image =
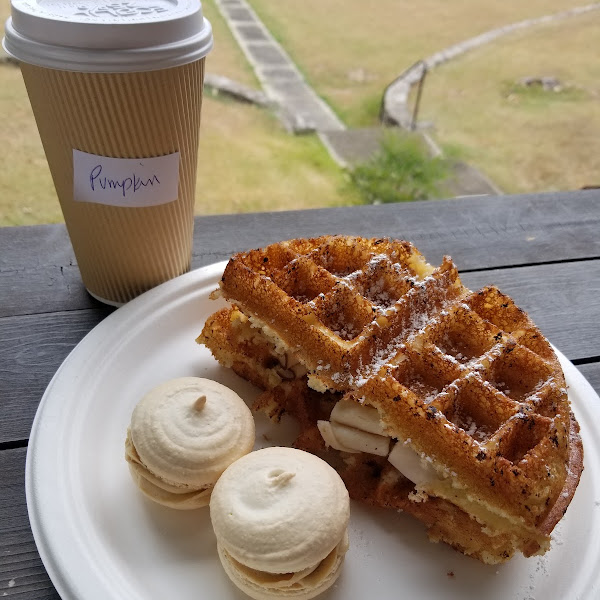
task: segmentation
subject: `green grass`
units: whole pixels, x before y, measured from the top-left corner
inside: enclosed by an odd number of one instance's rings
[[[508,102],[517,103],[523,108],[529,108],[533,110],[538,110],[547,108],[557,103],[571,103],[580,101],[584,101],[589,98],[589,93],[583,89],[568,85],[556,90],[545,89],[540,85],[533,85],[527,86],[517,82],[510,81],[500,82],[499,87],[502,95]],[[569,105],[563,105],[564,109],[569,110]]]
[[[349,186],[357,191],[362,202],[366,204],[394,203],[435,198],[439,195],[441,182],[449,175],[449,166],[442,158],[431,158],[419,137],[412,135],[401,136],[390,134],[384,136],[379,152],[369,161],[356,167],[349,172]]]

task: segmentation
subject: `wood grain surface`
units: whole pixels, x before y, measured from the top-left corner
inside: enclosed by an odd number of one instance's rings
[[[0,323],[0,409],[0,443],[13,443],[27,439],[37,407],[50,380],[63,361],[84,336],[112,310],[105,307],[101,308],[1,318]]]
[[[494,283],[526,310],[552,343],[572,360],[596,390],[600,390],[600,190],[586,192],[498,197],[482,197],[392,205],[270,213],[197,217],[192,265],[193,269],[229,258],[230,254],[285,239],[335,233],[405,238],[415,243],[431,263],[439,263],[445,253],[451,255],[458,267],[464,283],[473,289]],[[0,228],[0,505],[0,596],[52,600],[59,598],[37,554],[26,511],[24,476],[26,448],[34,415],[48,383],[70,351],[96,325],[114,310],[92,299],[84,289],[65,228],[61,224],[29,227]]]
[[[47,574],[37,551],[29,523],[26,506],[24,478],[25,468],[25,448],[0,451],[0,473],[2,477],[2,485],[0,485],[0,597],[10,597],[54,600],[59,598]]]
[[[425,254],[429,261],[439,263],[443,255],[449,253],[462,271],[562,261],[587,260],[600,257],[600,218],[598,207],[600,191],[592,190],[573,194],[465,198],[394,205],[367,206],[287,212],[197,217],[194,238],[193,268],[227,259],[232,253],[294,237],[309,237],[332,233],[396,237],[410,240]],[[0,316],[18,315],[95,307],[99,305],[84,291],[64,226],[46,225],[20,228],[5,228],[0,238]]]

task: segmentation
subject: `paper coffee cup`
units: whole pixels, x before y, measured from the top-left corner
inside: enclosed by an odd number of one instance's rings
[[[106,3],[90,0],[54,3],[12,0],[12,15],[6,25],[5,50],[20,61],[22,72],[84,285],[94,297],[116,306],[163,282],[189,270],[191,258],[197,159],[205,56],[212,47],[212,31],[198,0],[161,0]]]

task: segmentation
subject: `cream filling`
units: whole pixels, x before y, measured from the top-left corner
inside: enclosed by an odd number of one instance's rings
[[[258,330],[260,335],[273,345],[275,353],[283,358],[291,364],[295,364],[301,362],[294,355],[290,346],[282,340],[282,338],[270,327],[257,317],[245,315],[253,328]]]
[[[390,450],[391,438],[380,434],[384,432],[377,409],[346,400],[340,400],[332,411],[330,421],[319,421],[317,424],[326,445],[342,452],[353,453],[364,452],[388,457],[388,461],[405,477],[414,483],[416,487],[415,501],[424,498],[423,493],[448,500],[466,512],[486,528],[488,535],[503,533],[511,533],[522,540],[524,531],[543,546],[547,544],[547,537],[539,535],[535,528],[527,526],[522,518],[512,516],[505,512],[468,493],[454,478],[450,477],[447,469],[415,451],[409,444],[399,439]]]
[[[211,495],[214,484],[208,484],[198,488],[182,483],[170,482],[154,474],[141,460],[132,441],[130,432],[128,431],[125,448],[125,459],[129,464],[131,475],[142,492],[152,499],[162,504],[177,508],[194,508],[207,505]]]
[[[509,533],[520,539],[524,537],[523,533],[526,532],[529,537],[536,540],[543,548],[549,544],[549,537],[541,534],[533,527],[527,525],[521,517],[515,517],[472,495],[454,480],[438,478],[420,486],[420,488],[428,494],[445,499],[462,509],[473,518],[485,527],[484,532],[491,536],[501,533]]]
[[[377,435],[331,421],[318,421],[317,425],[326,444],[338,450],[352,453],[363,452],[380,456],[388,456],[391,438]]]
[[[270,327],[260,319],[254,316],[243,315],[249,319],[252,327],[256,328],[265,339],[272,344],[274,350],[277,355],[283,357],[294,365],[292,369],[297,377],[307,376],[308,387],[316,391],[322,393],[329,391],[331,387],[321,376],[314,372],[310,372],[306,365],[300,362],[291,348],[279,335],[274,329]],[[312,315],[314,321],[313,325],[329,337],[332,337],[327,329]],[[352,347],[353,342],[347,342],[339,338],[336,343],[344,347],[348,348]]]
[[[334,430],[330,421],[322,420],[317,421],[317,426],[326,445],[327,446],[342,452],[353,453],[358,453],[361,451],[343,445],[336,436]]]
[[[388,457],[388,461],[404,476],[411,481],[417,486],[423,486],[431,483],[439,478],[438,474],[432,466],[428,463],[416,452],[404,442],[398,441],[394,446]]]
[[[381,436],[387,436],[383,425],[380,419],[378,410],[376,408],[362,405],[354,401],[348,400],[341,400],[336,403],[331,413],[331,420],[360,430]]]
[[[380,421],[378,412],[375,408],[361,405],[353,401],[347,400],[341,400],[336,403],[331,413],[329,421],[318,421],[317,425],[326,444],[340,451],[349,452],[363,452],[380,456],[388,456],[390,449],[391,438],[385,434],[383,426]]]
[[[274,329],[270,327],[260,319],[252,315],[247,315],[237,310],[235,317],[242,323],[248,322],[251,328],[256,330],[255,334],[246,331],[246,339],[255,339],[260,343],[267,342],[271,344],[274,354],[282,366],[271,370],[282,379],[289,379],[307,376],[307,383],[310,388],[321,393],[328,392],[331,388],[322,377],[308,369],[297,357],[290,346],[284,341]],[[350,343],[343,340],[337,340],[340,345],[351,347]],[[327,331],[323,326],[319,326],[315,319],[315,325],[328,335]]]
[[[264,344],[265,341],[271,345],[274,356],[281,363],[272,369],[282,380],[288,380],[303,377],[307,372],[306,368],[295,355],[292,351],[290,347],[282,341],[277,334],[258,319],[254,317],[246,315],[237,309],[232,315],[232,320],[235,326],[241,333],[242,338],[260,345]]]
[[[446,468],[429,461],[405,443],[398,440],[388,458],[389,462],[408,479],[414,483],[417,489],[415,500],[419,499],[421,493],[445,499],[459,507],[486,528],[485,532],[491,536],[502,533],[510,533],[522,539],[524,530],[541,545],[546,543],[546,536],[540,536],[535,528],[527,526],[522,518],[513,516],[502,510],[469,493],[455,478],[450,476]]]
[[[235,567],[239,576],[247,582],[263,588],[284,590],[288,588],[301,589],[313,589],[322,583],[336,567],[347,551],[349,546],[347,530],[342,539],[324,559],[309,567],[296,572],[286,573],[274,573],[251,568],[234,559],[231,555],[223,549],[229,560]]]

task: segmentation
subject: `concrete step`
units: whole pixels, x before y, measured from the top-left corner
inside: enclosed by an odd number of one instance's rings
[[[423,140],[424,148],[430,148],[428,141],[421,132],[409,133],[400,128],[392,127],[373,127],[371,128],[348,129],[341,131],[327,131],[319,132],[320,138],[336,161],[342,166],[350,169],[359,164],[366,162],[377,154],[380,149],[384,135],[397,135],[404,138],[409,135],[418,136]],[[446,180],[440,185],[440,197],[446,197],[476,195],[497,195],[502,193],[486,176],[473,166],[459,160],[448,159],[450,174]]]

